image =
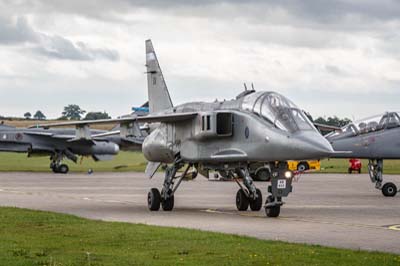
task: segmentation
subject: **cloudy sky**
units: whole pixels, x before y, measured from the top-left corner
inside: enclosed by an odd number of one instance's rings
[[[107,111],[113,116],[129,113],[131,107],[139,105],[146,101],[146,89],[144,41],[151,38],[157,52],[174,104],[200,100],[231,99],[243,90],[243,82],[253,82],[257,90],[274,90],[286,95],[302,108],[309,111],[313,116],[334,115],[359,118],[389,110],[400,110],[400,1],[391,0],[293,1],[287,0],[273,1],[249,0],[245,1],[145,0],[68,0],[0,0],[0,115],[22,116],[25,111],[34,112],[39,109],[52,118],[60,116],[63,106],[74,103],[89,111]]]

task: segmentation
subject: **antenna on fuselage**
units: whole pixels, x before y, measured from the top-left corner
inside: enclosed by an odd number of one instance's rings
[[[246,91],[248,90],[246,83],[244,83],[245,92]]]
[[[253,82],[252,81],[251,86],[253,91],[255,91]]]

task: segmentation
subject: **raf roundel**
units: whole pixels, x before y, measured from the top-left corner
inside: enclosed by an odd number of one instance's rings
[[[15,136],[15,138],[17,141],[21,141],[23,139],[23,135],[21,133],[17,133]]]
[[[249,137],[250,131],[249,133],[249,129],[247,126],[245,129],[245,136],[247,140]]]

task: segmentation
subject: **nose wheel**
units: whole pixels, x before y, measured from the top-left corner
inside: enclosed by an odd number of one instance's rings
[[[271,184],[268,188],[268,192],[271,193],[267,198],[265,204],[265,212],[267,217],[279,217],[281,206],[285,203],[282,201],[282,197],[286,197],[292,192],[292,188],[293,172],[289,171],[287,162],[280,162],[275,165],[271,166],[272,171]]]
[[[371,178],[371,182],[375,183],[375,188],[380,189],[385,197],[393,197],[399,192],[396,185],[392,182],[388,182],[382,185],[383,181],[383,161],[382,159],[374,160],[370,159],[369,162],[368,166],[370,178]]]
[[[279,201],[275,200],[275,199],[271,194],[269,197],[268,195],[265,205],[265,212],[267,217],[278,217],[280,213],[280,208],[281,204],[279,204]]]
[[[398,192],[397,187],[394,183],[390,182],[386,183],[382,186],[382,194],[387,197],[394,197],[397,193]]]

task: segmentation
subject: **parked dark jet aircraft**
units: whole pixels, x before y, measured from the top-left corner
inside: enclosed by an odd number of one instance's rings
[[[251,163],[268,162],[272,173],[271,184],[265,206],[266,216],[275,217],[279,215],[283,197],[287,196],[292,190],[293,173],[288,170],[287,160],[324,158],[331,155],[333,149],[327,140],[321,136],[314,126],[298,107],[285,97],[275,92],[256,92],[252,90],[242,92],[235,100],[208,103],[202,102],[192,102],[177,106],[173,106],[167,87],[151,42],[149,39],[146,43],[146,61],[150,115],[133,119],[118,119],[112,121],[127,124],[137,121],[147,124],[149,134],[143,142],[142,151],[149,162],[145,173],[151,178],[162,164],[165,168],[165,178],[161,192],[156,188],[152,188],[148,194],[148,206],[151,211],[158,211],[161,205],[164,211],[171,211],[174,206],[174,195],[182,180],[189,174],[189,170],[193,167],[192,175],[199,173],[207,177],[210,171],[215,171],[226,177],[234,178],[240,187],[236,195],[236,205],[238,210],[243,211],[249,209],[256,211],[262,209],[262,193],[255,185],[249,173]],[[95,123],[110,123],[109,119],[104,121],[78,122],[73,124],[80,126]],[[58,123],[50,126],[72,125],[70,123]],[[184,168],[183,174],[177,174],[180,168]],[[236,177],[244,179],[242,184]]]
[[[352,153],[336,153],[331,157],[340,158],[349,158],[349,157],[369,159],[368,169],[370,177],[376,188],[382,190],[383,195],[391,197],[395,196],[398,191],[396,185],[390,182],[383,184],[383,159],[400,159],[400,117],[398,112],[387,112],[387,113],[351,123],[343,128],[339,131],[332,132],[326,136],[335,150],[342,151],[349,151]]]
[[[69,171],[69,167],[65,164],[61,163],[64,158],[69,159],[76,163],[79,156],[92,156],[95,161],[109,160],[118,153],[120,149],[127,150],[140,149],[143,139],[140,135],[123,137],[113,131],[95,130],[89,130],[86,128],[76,129],[53,129],[53,130],[38,128],[21,129],[4,125],[0,125],[0,151],[17,152],[21,152],[28,153],[28,157],[33,156],[50,156],[51,162],[50,167],[54,173],[61,173],[65,174]]]

